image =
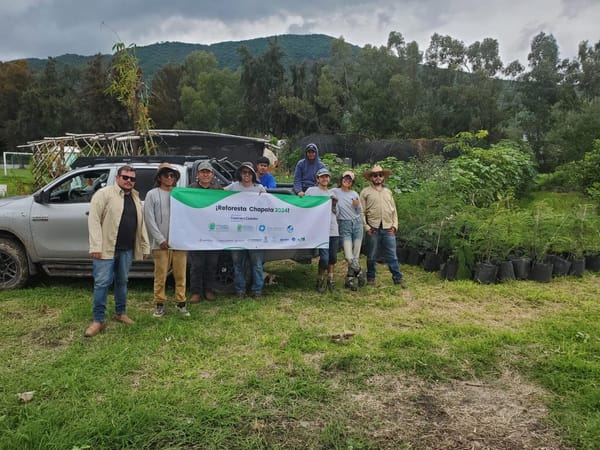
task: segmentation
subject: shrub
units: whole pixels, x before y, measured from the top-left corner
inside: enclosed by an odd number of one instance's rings
[[[533,156],[526,148],[510,141],[503,141],[487,149],[477,148],[465,148],[459,157],[450,161],[450,165],[452,189],[458,193],[466,203],[482,207],[490,205],[500,195],[508,195],[521,196],[531,189],[536,171]]]

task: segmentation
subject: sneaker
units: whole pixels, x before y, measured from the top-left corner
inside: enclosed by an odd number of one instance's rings
[[[327,289],[330,291],[335,291],[335,282],[332,280],[328,280],[327,283]]]
[[[207,301],[213,301],[217,298],[216,297],[215,293],[209,290],[206,290],[204,296],[205,297]]]
[[[196,304],[201,302],[201,298],[199,294],[193,294],[190,299],[189,302],[191,304]]]
[[[156,306],[155,312],[153,313],[153,317],[155,317],[159,318],[164,316],[165,312],[164,305],[159,303]]]
[[[358,288],[356,280],[354,277],[347,277],[345,281],[345,288],[351,289],[353,291],[357,291]]]
[[[191,316],[190,312],[187,309],[185,304],[181,305],[177,305],[177,307],[176,307],[178,312],[185,317],[187,317]]]
[[[372,286],[376,285],[375,284],[375,279],[368,279],[367,281],[367,285]]]
[[[356,276],[358,284],[359,287],[363,287],[366,283],[366,278],[365,280],[364,272],[359,268],[360,269],[356,272]]]
[[[317,282],[316,290],[321,293],[325,291],[325,280],[321,279],[318,279]]]
[[[251,295],[251,297],[259,299],[260,298],[262,298],[262,292],[252,292]]]

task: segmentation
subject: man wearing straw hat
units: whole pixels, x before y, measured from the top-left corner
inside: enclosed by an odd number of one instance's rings
[[[384,182],[391,174],[391,170],[382,168],[379,164],[363,172],[363,177],[370,181],[371,185],[361,190],[360,197],[362,205],[364,227],[366,236],[365,240],[367,247],[367,282],[370,286],[375,284],[377,258],[380,249],[391,273],[394,284],[399,284],[403,289],[407,288],[401,272],[396,252],[396,233],[398,226],[398,217],[395,202],[391,190],[384,186]]]
[[[166,291],[166,282],[170,268],[172,269],[175,285],[175,301],[177,305],[176,310],[184,316],[189,318],[190,314],[186,307],[186,285],[187,251],[172,249],[169,244],[170,208],[170,196],[180,177],[179,170],[167,163],[161,163],[155,176],[155,187],[147,193],[144,206],[144,217],[151,243],[152,255],[154,263],[154,295],[155,311],[152,316],[159,318],[165,315],[165,304],[167,300]]]

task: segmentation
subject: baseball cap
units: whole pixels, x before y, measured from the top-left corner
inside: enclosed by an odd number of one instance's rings
[[[331,175],[329,171],[326,167],[322,167],[324,168],[320,168],[316,173],[316,177],[319,177],[325,175]]]
[[[209,170],[214,172],[214,168],[213,167],[209,161],[203,161],[198,165],[197,170],[198,172],[202,170]]]

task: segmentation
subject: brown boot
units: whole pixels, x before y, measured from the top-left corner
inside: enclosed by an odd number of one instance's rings
[[[193,294],[190,299],[189,302],[191,304],[195,304],[200,303],[201,299],[201,298],[199,294]]]
[[[113,320],[120,322],[124,324],[133,324],[136,323],[125,314],[117,315],[116,313],[113,317]]]
[[[103,322],[98,322],[94,321],[85,331],[84,336],[87,337],[92,337],[102,331],[106,328],[106,324]]]
[[[207,301],[213,301],[217,298],[216,297],[214,293],[215,292],[210,291],[206,291],[204,295]]]

